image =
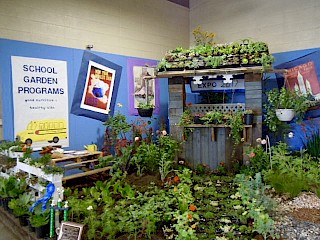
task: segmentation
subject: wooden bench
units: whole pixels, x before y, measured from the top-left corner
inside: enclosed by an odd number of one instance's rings
[[[107,167],[96,169],[92,169],[89,165],[99,161],[99,158],[103,156],[102,152],[98,151],[94,152],[81,151],[79,152],[75,152],[75,154],[64,154],[64,156],[60,158],[51,159],[54,164],[66,162],[70,162],[71,161],[73,163],[67,163],[61,166],[61,167],[65,168],[65,170],[75,169],[75,168],[83,170],[83,172],[69,175],[62,178],[62,181],[65,181],[70,180],[76,178],[87,176],[98,173],[110,170],[111,168],[112,167]]]

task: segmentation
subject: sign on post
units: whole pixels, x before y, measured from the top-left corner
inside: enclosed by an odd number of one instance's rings
[[[58,240],[81,240],[81,237],[84,225],[72,222],[68,222],[62,221],[61,223],[60,230],[58,238]]]

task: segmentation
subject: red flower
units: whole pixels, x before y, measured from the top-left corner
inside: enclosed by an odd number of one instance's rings
[[[193,219],[192,215],[188,213],[188,215],[187,216],[189,220],[192,220]]]
[[[193,204],[192,203],[189,207],[189,210],[194,212],[195,211],[197,210],[197,207]]]
[[[174,180],[175,183],[179,183],[180,181],[180,180],[179,176],[175,176],[173,180]]]
[[[254,158],[256,154],[253,152],[252,151],[249,155],[249,157],[253,158],[253,156]]]

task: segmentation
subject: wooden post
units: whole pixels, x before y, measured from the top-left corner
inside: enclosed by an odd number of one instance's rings
[[[248,109],[252,109],[254,113],[254,123],[253,127],[250,131],[251,136],[250,137],[251,141],[246,141],[243,145],[243,163],[246,164],[249,160],[249,158],[246,153],[246,149],[251,145],[256,144],[256,139],[262,137],[262,74],[260,73],[245,73],[245,100],[246,108]]]

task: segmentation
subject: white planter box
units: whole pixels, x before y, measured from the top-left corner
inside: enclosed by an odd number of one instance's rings
[[[43,169],[39,168],[20,162],[18,158],[17,161],[16,171],[22,171],[33,175],[39,178],[41,178],[51,182],[55,185],[55,191],[52,197],[55,202],[57,202],[59,198],[59,196],[58,191],[57,193],[58,188],[62,189],[62,180],[63,174],[46,174],[41,170]],[[40,192],[41,192],[46,189],[45,188],[39,184],[35,184],[37,185],[29,185],[33,188],[34,188]],[[63,193],[60,194],[61,200],[63,200]]]
[[[8,150],[4,150],[0,152],[1,155],[4,155],[10,158],[22,158],[24,154],[24,152],[19,152],[11,151],[9,148]]]
[[[14,152],[9,150],[8,156],[11,158],[22,158],[24,154],[23,152]]]
[[[46,180],[53,182],[53,183],[61,181],[63,176],[62,174],[45,174],[42,170],[41,168],[37,168],[33,166],[23,163],[19,161],[17,161],[17,167],[16,165],[17,170],[21,170],[25,172],[29,173],[38,177],[40,177]]]
[[[0,152],[1,155],[8,156],[9,154],[8,155],[8,150],[4,150]]]

